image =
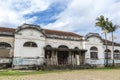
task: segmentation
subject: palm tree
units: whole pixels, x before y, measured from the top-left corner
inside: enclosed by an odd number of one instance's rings
[[[102,30],[105,34],[105,39],[106,51],[106,58],[107,56],[106,62],[106,66],[108,66],[108,53],[107,48],[108,50],[107,41],[107,36],[108,28],[107,23],[109,22],[107,17],[106,20],[102,14],[101,16],[96,19],[96,21],[95,25],[101,28]]]
[[[113,63],[112,65],[114,66],[114,33],[118,28],[120,26],[116,25],[112,25],[114,24],[110,21],[107,23],[107,25],[109,28],[108,29],[108,33],[111,33],[112,41],[112,51]]]

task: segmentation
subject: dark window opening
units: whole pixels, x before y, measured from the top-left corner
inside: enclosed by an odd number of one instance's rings
[[[105,59],[111,59],[111,53],[105,53]]]
[[[98,59],[98,55],[97,52],[91,52],[91,59]]]
[[[33,42],[26,42],[26,44],[25,42],[23,46],[26,47],[37,47],[37,44]]]
[[[47,50],[46,52],[45,50],[45,58],[48,59],[46,58],[51,58],[51,51]]]
[[[68,47],[64,45],[62,45],[57,48],[61,49],[65,50],[63,49],[68,49]]]
[[[119,53],[120,51],[118,50],[113,51],[116,53]]]
[[[10,47],[12,46],[8,43],[4,42],[0,42],[0,47]]]
[[[79,52],[78,51],[74,51],[74,57],[75,59],[76,55],[79,55]]]
[[[111,50],[107,49],[105,51],[105,59],[111,59]]]
[[[105,52],[111,52],[111,50],[107,49],[106,48]]]
[[[120,54],[114,54],[114,59],[120,59]]]
[[[99,50],[95,47],[91,47],[90,50],[98,51]]]
[[[44,48],[48,49],[52,49],[51,45],[46,45],[46,47]]]
[[[98,59],[98,49],[95,47],[91,47],[90,50],[90,58],[93,59]]]

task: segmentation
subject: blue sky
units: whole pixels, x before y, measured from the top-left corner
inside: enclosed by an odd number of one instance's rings
[[[113,21],[114,24],[116,24],[120,25],[120,6],[120,1],[118,0],[0,0],[0,26],[5,27],[10,27],[17,28],[17,26],[24,24],[22,23],[27,23],[39,25],[43,28],[53,29],[58,30],[69,31],[77,33],[83,35],[85,35],[90,32],[99,33],[100,33],[101,36],[104,36],[101,31],[100,28],[95,27],[95,20],[97,16],[103,15]],[[120,30],[119,28],[115,33],[115,36],[118,38],[114,41],[120,42],[120,34],[119,30]],[[110,41],[110,34],[108,34],[108,38]]]

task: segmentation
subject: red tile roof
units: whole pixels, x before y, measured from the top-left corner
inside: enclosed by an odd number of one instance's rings
[[[106,44],[106,40],[108,45],[112,45],[112,41],[104,39],[103,38],[103,43]],[[115,47],[116,46],[120,46],[120,43],[114,42]]]
[[[84,37],[75,33],[62,31],[54,30],[44,29],[45,33],[45,34],[52,35],[65,36],[78,37]]]
[[[84,37],[82,36],[72,32],[68,32],[55,30],[44,29],[45,33],[45,34],[52,35],[65,36],[78,37]],[[15,29],[13,28],[0,27],[0,32],[10,32],[15,33]]]
[[[16,30],[12,28],[0,27],[0,32],[9,32],[14,33],[15,31]]]

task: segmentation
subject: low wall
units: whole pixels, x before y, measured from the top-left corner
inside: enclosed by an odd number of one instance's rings
[[[13,62],[12,61],[12,59],[10,58],[0,58],[0,64],[5,64]]]
[[[44,58],[40,57],[42,58],[13,58],[13,66],[21,66],[24,65],[22,66],[29,65],[27,66],[32,65],[42,65],[44,62]]]

